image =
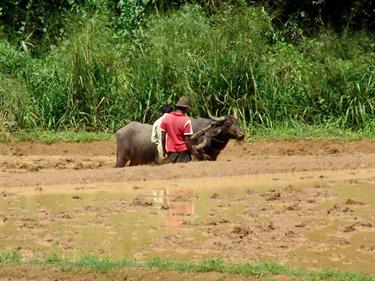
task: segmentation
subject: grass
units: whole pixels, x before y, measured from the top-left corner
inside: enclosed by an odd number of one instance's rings
[[[170,270],[181,272],[190,272],[194,273],[213,272],[236,274],[243,276],[254,276],[262,278],[275,277],[281,275],[299,279],[300,280],[326,280],[349,281],[375,281],[375,279],[369,275],[333,270],[317,270],[297,269],[286,266],[276,262],[269,262],[256,264],[254,263],[229,263],[219,259],[214,259],[195,263],[174,261],[158,258],[143,262],[127,260],[111,260],[106,258],[102,259],[95,257],[89,256],[76,259],[67,259],[52,255],[43,259],[22,260],[16,252],[0,253],[0,266],[18,265],[29,266],[38,265],[64,268],[65,272],[68,267],[71,271],[82,268],[95,272],[106,273],[113,270],[128,268]]]
[[[82,131],[78,132],[70,131],[60,131],[42,130],[38,129],[36,130],[30,130],[20,131],[12,133],[0,133],[0,143],[3,142],[4,143],[14,141],[27,141],[40,142],[49,144],[59,142],[84,142],[97,141],[114,140],[115,136],[114,134],[103,132],[90,132]]]
[[[116,36],[103,10],[98,8],[96,13],[85,13],[83,18],[70,17],[66,40],[55,44],[39,57],[35,57],[0,37],[0,132],[39,128],[45,130],[86,129],[96,131],[114,131],[128,121],[152,122],[159,114],[161,104],[176,102],[179,96],[186,95],[192,100],[191,114],[205,116],[208,109],[217,116],[236,112],[242,122],[274,129],[277,123],[296,122],[322,127],[334,123],[336,128],[348,128],[359,131],[371,126],[375,131],[375,94],[374,35],[364,32],[342,35],[325,31],[312,37],[305,37],[289,43],[273,25],[271,16],[259,6],[247,5],[234,6],[225,4],[216,12],[209,15],[201,8],[195,5],[184,5],[165,14],[151,12],[145,16],[145,26],[130,41]]]
[[[247,127],[245,130],[247,140],[278,140],[301,139],[311,139],[315,140],[322,139],[341,140],[348,141],[359,140],[363,139],[370,140],[375,140],[375,130],[371,129],[366,129],[355,131],[349,129],[339,128],[335,126],[323,125],[317,125],[295,124],[294,125],[282,124],[274,128],[270,128],[251,126]]]
[[[367,129],[357,131],[353,131],[349,129],[344,129],[333,126],[293,124],[293,125],[284,124],[274,127],[276,128],[267,128],[259,126],[247,126],[245,129],[246,137],[246,141],[277,140],[310,139],[314,140],[325,139],[349,141],[360,140],[375,140],[375,130]],[[58,131],[35,129],[37,130],[25,130],[12,133],[0,133],[0,143],[3,143],[15,141],[25,141],[40,142],[49,144],[59,142],[82,142],[115,140],[115,134],[107,132],[100,132],[74,131],[70,130],[62,131]]]

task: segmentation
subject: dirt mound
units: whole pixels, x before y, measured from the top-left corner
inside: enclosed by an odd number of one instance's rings
[[[222,160],[231,159],[241,159],[253,156],[257,156],[304,155],[328,155],[344,153],[375,153],[375,141],[348,141],[326,140],[291,140],[289,141],[282,140],[278,141],[259,141],[238,143],[232,140],[220,155]],[[22,142],[0,143],[0,155],[17,156],[43,155],[52,156],[59,155],[63,156],[76,155],[83,155],[88,157],[95,156],[115,156],[116,152],[116,145],[115,141],[95,141],[91,142],[67,142],[48,144],[29,142]]]
[[[63,156],[76,155],[82,155],[87,157],[96,156],[104,156],[115,155],[116,150],[116,146],[114,141],[95,141],[91,142],[64,142],[49,144],[30,142],[20,142],[0,143],[0,155],[19,156],[29,156],[33,155],[46,156],[54,156],[59,155]]]

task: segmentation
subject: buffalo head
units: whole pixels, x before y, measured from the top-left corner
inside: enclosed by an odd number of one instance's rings
[[[222,126],[222,135],[226,136],[231,139],[242,140],[243,140],[245,136],[244,132],[240,126],[239,125],[237,120],[234,116],[230,115],[228,115],[220,117],[215,117],[209,114],[210,119],[211,119],[217,122]]]

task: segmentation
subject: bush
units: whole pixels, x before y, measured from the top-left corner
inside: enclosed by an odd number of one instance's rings
[[[137,24],[129,29],[138,30],[129,36],[123,36],[112,28],[108,10],[102,11],[89,7],[92,13],[66,19],[67,37],[38,58],[23,48],[17,48],[4,40],[0,40],[0,119],[5,120],[1,130],[10,130],[31,128],[60,129],[79,129],[113,131],[130,121],[153,122],[159,114],[159,108],[163,103],[175,103],[180,95],[188,95],[192,102],[191,115],[207,116],[207,110],[218,116],[236,112],[244,126],[261,126],[271,128],[284,124],[329,124],[341,127],[356,129],[370,128],[375,116],[374,106],[375,102],[374,37],[364,32],[339,35],[327,32],[311,37],[303,37],[297,42],[287,43],[273,27],[271,17],[260,6],[235,5],[222,3],[212,15],[198,5],[186,5],[177,10],[166,13],[153,13],[142,19],[143,27]],[[97,3],[104,7],[103,0]]]
[[[217,114],[226,114],[235,110],[241,105],[255,106],[252,101],[254,91],[253,70],[259,57],[264,53],[263,46],[268,42],[268,35],[272,33],[272,29],[269,18],[264,11],[259,8],[249,8],[239,11],[230,7],[211,19],[208,19],[202,9],[197,6],[186,6],[177,12],[165,17],[153,17],[149,19],[149,28],[145,33],[141,47],[142,52],[134,52],[128,61],[129,69],[127,76],[130,95],[137,98],[140,105],[153,104],[158,106],[166,102],[175,102],[180,95],[189,95],[193,101],[192,114],[204,114],[208,109]],[[147,121],[156,118],[151,114],[143,119]]]

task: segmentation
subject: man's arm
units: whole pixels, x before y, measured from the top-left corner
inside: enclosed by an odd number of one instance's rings
[[[165,156],[167,155],[166,146],[166,132],[162,130],[161,133],[161,138],[163,151],[163,155]]]
[[[187,146],[188,150],[191,156],[192,154],[193,156],[193,149],[191,135],[185,135],[185,142]]]
[[[184,140],[188,149],[190,155],[193,156],[193,141],[192,137],[193,133],[192,125],[190,119],[187,118],[187,121],[184,126]]]

